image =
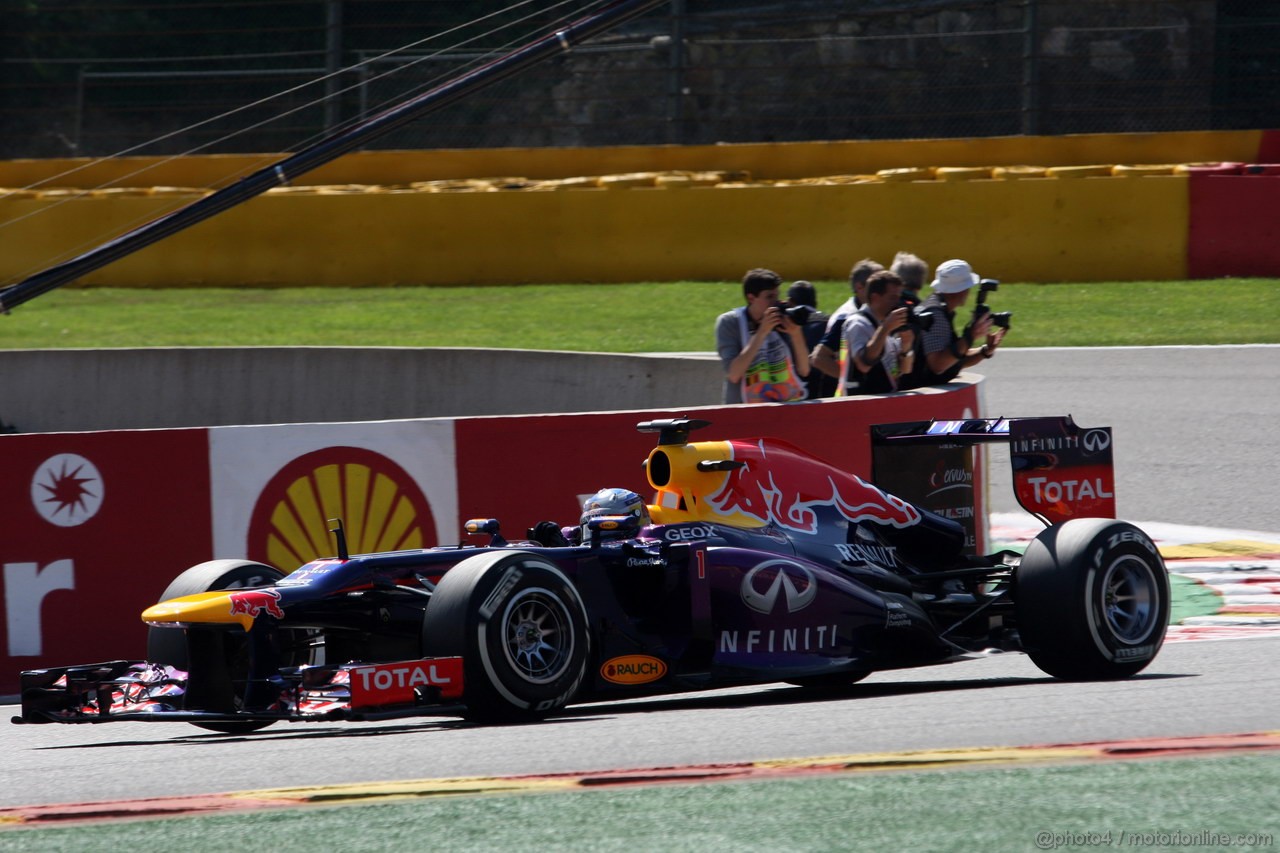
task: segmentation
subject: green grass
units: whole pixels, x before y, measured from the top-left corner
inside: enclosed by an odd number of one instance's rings
[[[188,346],[303,345],[516,348],[614,352],[712,351],[714,317],[743,302],[737,282],[681,282],[614,285],[544,285],[432,288],[170,289],[65,288],[39,297],[0,318],[0,349]],[[1225,279],[1212,281],[1067,284],[1005,284],[988,298],[993,310],[1015,313],[1007,346],[1170,345],[1280,343],[1280,281],[1273,279]],[[846,282],[817,282],[821,306],[830,312],[849,295]]]
[[[1280,758],[1271,753],[1224,757],[921,772],[856,774],[754,782],[658,786],[541,794],[440,797],[375,805],[282,809],[165,821],[142,820],[78,826],[0,830],[0,851],[170,851],[176,848],[231,851],[339,849],[353,853],[414,850],[483,851],[693,851],[1008,851],[1117,849],[1170,850],[1274,850],[1280,827],[1273,796],[1280,779]]]

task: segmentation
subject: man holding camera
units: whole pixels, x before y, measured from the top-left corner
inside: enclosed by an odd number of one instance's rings
[[[911,324],[910,308],[902,303],[903,280],[892,271],[883,270],[870,275],[865,288],[865,303],[846,320],[841,350],[846,379],[844,395],[889,393],[899,390],[902,379],[912,373],[914,354],[914,330]]]
[[[789,286],[785,305],[791,318],[802,325],[802,331],[806,344],[806,350],[812,352],[824,335],[829,320],[828,315],[817,308],[817,298],[816,289],[812,283],[799,279]],[[806,383],[808,400],[834,396],[838,381],[819,370],[810,362]],[[807,317],[798,316],[807,310]]]
[[[808,352],[803,334],[803,324],[793,319],[779,302],[778,296],[781,280],[777,273],[766,269],[752,269],[743,278],[743,289],[746,305],[720,315],[716,324],[717,350],[725,372],[723,403],[787,402],[805,399],[806,394],[805,378],[809,373]],[[799,312],[801,308],[791,308],[791,313]]]
[[[860,308],[864,302],[866,282],[875,273],[884,269],[883,265],[869,258],[864,258],[854,265],[850,274],[851,296],[829,318],[824,333],[816,346],[812,347],[809,355],[810,368],[834,380],[833,394],[839,392],[839,383],[849,381],[842,370],[839,358],[846,319]]]
[[[993,356],[1008,329],[1008,314],[993,315],[984,303],[986,293],[998,287],[998,282],[980,279],[965,260],[953,259],[938,265],[932,285],[933,293],[916,309],[919,315],[932,315],[932,322],[921,323],[923,330],[919,357],[909,384],[913,387],[946,383],[952,380],[964,369],[972,367]],[[972,320],[960,334],[954,328],[955,315],[968,299],[970,290],[981,283],[979,302]],[[1001,319],[1003,323],[993,330],[993,319]]]

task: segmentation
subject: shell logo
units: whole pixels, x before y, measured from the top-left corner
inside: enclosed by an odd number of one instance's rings
[[[627,655],[609,659],[601,666],[601,674],[604,679],[612,683],[624,685],[639,685],[654,682],[666,675],[667,665],[660,659],[645,655]]]
[[[342,518],[351,554],[433,547],[436,543],[435,524],[429,503],[414,479],[389,457],[364,448],[339,446],[326,448],[299,456],[281,468],[262,489],[250,518],[247,551],[249,559],[269,564],[288,572],[313,559],[333,556],[338,552],[328,519]]]

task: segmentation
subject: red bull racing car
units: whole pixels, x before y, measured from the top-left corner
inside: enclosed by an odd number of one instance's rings
[[[276,722],[455,714],[485,722],[542,718],[572,703],[779,681],[808,685],[848,685],[876,671],[957,661],[991,649],[1025,652],[1048,675],[1077,680],[1128,678],[1148,665],[1162,645],[1171,600],[1166,570],[1151,538],[1130,523],[1090,515],[1113,515],[1110,430],[1078,428],[1068,417],[921,422],[877,427],[874,485],[775,439],[688,440],[706,422],[672,418],[638,425],[659,436],[644,465],[655,498],[640,514],[593,514],[567,538],[556,524],[538,525],[525,540],[506,541],[494,519],[467,522],[468,532],[489,537],[486,544],[349,555],[340,521],[334,527],[336,554],[285,573],[259,563],[219,559],[182,572],[142,618],[150,627],[147,658],[23,672],[20,723],[95,723],[122,720],[179,720],[218,732],[245,733]],[[988,442],[1008,443],[1018,498],[1048,525],[1024,552],[971,553],[972,527],[881,488],[934,456],[967,452]]]

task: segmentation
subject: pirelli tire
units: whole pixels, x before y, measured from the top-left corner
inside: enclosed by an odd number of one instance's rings
[[[582,685],[590,652],[587,612],[571,580],[553,563],[539,556],[518,551],[497,551],[470,557],[448,571],[437,586],[425,611],[422,638],[424,656],[463,656],[465,718],[483,722],[522,722],[541,718],[569,704]]]
[[[198,564],[179,574],[167,587],[158,600],[163,601],[204,592],[233,589],[250,589],[272,585],[285,574],[272,566],[247,560],[221,559]],[[147,659],[152,662],[171,666],[184,671],[190,671],[188,638],[184,629],[151,627],[148,631]],[[221,645],[229,680],[216,690],[215,703],[223,706],[223,710],[232,710],[240,703],[232,685],[237,677],[242,679],[248,668],[247,640],[242,636],[220,635],[213,639]],[[193,722],[196,727],[225,734],[244,734],[269,726],[271,721],[227,721],[223,722]]]
[[[1154,543],[1142,530],[1126,522],[1107,519],[1077,519],[1045,529],[1028,547],[1016,572],[1016,617],[1023,648],[1041,670],[1057,678],[1072,680],[1102,680],[1124,678],[1140,672],[1154,659],[1162,645],[1169,618],[1170,588],[1167,571]]]

